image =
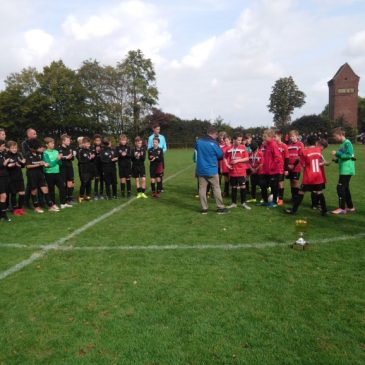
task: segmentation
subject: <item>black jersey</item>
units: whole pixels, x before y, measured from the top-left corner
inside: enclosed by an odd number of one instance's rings
[[[8,155],[7,152],[3,151],[4,152],[0,152],[0,177],[8,177],[9,175],[7,167],[3,164],[6,162],[4,161],[8,159]]]
[[[156,149],[152,147],[148,151],[148,157],[150,161],[151,165],[159,165],[164,163],[164,158],[163,149],[159,147]]]
[[[139,148],[136,147],[132,149],[131,153],[131,157],[133,166],[144,166],[144,162],[146,158],[146,150],[143,146]]]
[[[130,164],[131,162],[131,150],[130,146],[126,145],[121,145],[120,143],[115,149],[115,156],[118,157],[118,161],[119,165]]]
[[[32,165],[37,167],[29,169],[28,170],[27,172],[30,174],[41,173],[43,173],[43,165],[40,164],[40,162],[44,160],[43,159],[42,153],[41,153],[36,152],[34,153],[31,152],[26,155],[26,166]]]
[[[23,180],[23,176],[22,169],[23,168],[25,167],[25,163],[23,163],[23,157],[18,153],[13,153],[9,152],[8,154],[9,160],[8,168],[8,170],[11,181],[19,181]],[[9,166],[9,165],[13,165],[11,166]]]
[[[72,166],[72,162],[74,159],[74,152],[72,148],[70,146],[66,147],[65,147],[61,145],[57,148],[58,152],[62,155],[61,162],[62,162],[61,167],[64,166]],[[67,159],[67,155],[68,157],[71,153],[72,157],[71,159]]]
[[[87,173],[91,173],[91,175],[94,171],[93,162],[92,154],[93,155],[92,151],[89,149],[84,148],[80,148],[77,153],[78,164],[79,164],[80,173],[84,174]]]
[[[112,171],[114,168],[115,170],[116,161],[113,161],[113,160],[116,156],[115,157],[115,152],[112,148],[108,147],[104,147],[101,151],[99,157],[100,155],[100,161],[102,165],[102,169],[104,173],[105,172]]]

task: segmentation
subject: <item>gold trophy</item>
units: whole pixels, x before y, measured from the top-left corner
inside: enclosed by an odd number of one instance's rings
[[[299,236],[298,240],[294,243],[293,248],[299,250],[307,250],[308,248],[308,244],[305,240],[304,237],[304,233],[306,232],[308,225],[308,223],[306,219],[299,219],[295,221],[295,229]]]

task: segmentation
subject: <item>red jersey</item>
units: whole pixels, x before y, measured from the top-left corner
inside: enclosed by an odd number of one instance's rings
[[[321,163],[323,162],[322,150],[318,147],[309,147],[303,150],[301,159],[301,163],[304,168],[303,178],[303,182],[302,180],[303,185],[316,185],[323,184],[325,181],[323,174],[323,171],[321,167]]]
[[[263,155],[263,173],[267,175],[275,175],[280,174],[281,156],[277,145],[276,142],[272,141],[266,141],[265,144],[265,149]]]
[[[263,168],[262,170],[263,160],[263,154],[262,150],[259,149],[255,152],[250,152],[249,157],[249,165],[251,169],[253,174],[259,174],[259,175],[263,174]],[[261,166],[256,172],[256,170],[261,164]]]
[[[227,166],[225,162],[224,161],[223,159],[221,162],[221,170],[220,170],[222,174],[229,174],[230,171]],[[223,156],[227,155],[226,154],[226,151],[232,147],[230,146],[226,146],[226,145],[222,147],[220,148],[222,148]]]
[[[232,166],[232,169],[229,170],[229,176],[236,177],[245,177],[246,175],[247,166],[247,162],[240,162],[236,164],[232,164],[233,159],[234,160],[248,158],[248,154],[244,145],[234,146],[233,145],[226,149],[225,158],[226,159],[228,164]]]
[[[277,143],[279,151],[281,155],[280,173],[280,174],[284,174],[285,170],[285,160],[288,159],[289,159],[289,152],[288,147],[285,143],[281,142],[282,143]]]
[[[294,143],[290,143],[288,146],[289,158],[289,165],[294,165],[296,161],[300,161],[298,163],[291,171],[296,173],[301,172],[302,167],[300,162],[302,154],[304,149],[304,145],[302,142],[298,141]]]

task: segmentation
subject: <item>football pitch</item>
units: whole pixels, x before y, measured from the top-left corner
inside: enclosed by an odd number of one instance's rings
[[[365,363],[365,287],[364,282],[365,254],[365,147],[356,145],[357,175],[351,182],[352,195],[357,210],[356,214],[322,217],[310,208],[308,194],[296,217],[284,215],[281,208],[271,209],[253,206],[251,211],[237,208],[227,215],[216,215],[214,200],[210,199],[210,210],[207,216],[201,216],[196,190],[191,150],[170,150],[166,156],[165,192],[159,200],[123,199],[82,203],[59,213],[38,215],[30,211],[25,217],[12,217],[11,224],[0,224],[0,364],[65,364],[140,364],[157,365],[239,364],[260,365],[275,364],[352,365]],[[308,219],[306,238],[310,243],[310,249],[302,253],[288,247],[298,236],[294,229],[295,219]],[[336,189],[339,166],[333,164],[326,169],[328,182],[325,194],[329,210],[337,207]],[[286,184],[286,198],[291,193]],[[338,146],[330,146],[327,154]]]

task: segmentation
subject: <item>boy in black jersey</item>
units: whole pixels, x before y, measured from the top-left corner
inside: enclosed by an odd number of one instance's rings
[[[9,162],[7,166],[9,174],[9,184],[10,182],[9,190],[12,209],[14,216],[21,216],[25,214],[25,212],[23,208],[25,196],[25,188],[22,170],[25,166],[26,160],[21,155],[18,151],[18,147],[17,143],[13,141],[9,141],[7,145],[9,150],[8,154]],[[16,200],[18,195],[18,201]]]
[[[110,201],[113,193],[113,199],[117,199],[117,184],[116,167],[116,163],[119,157],[115,156],[115,152],[111,146],[111,142],[107,138],[103,138],[103,147],[100,154],[100,159],[102,166],[102,176],[105,186],[107,197]]]
[[[137,199],[143,198],[146,199],[149,197],[145,194],[146,186],[146,175],[144,162],[146,157],[146,149],[142,145],[142,139],[139,137],[135,137],[135,145],[131,153],[132,157],[132,176],[136,179]]]
[[[5,150],[5,140],[0,140],[0,221],[10,222],[12,220],[6,215],[7,207],[7,196],[9,188],[9,176],[7,166],[9,162],[9,159]]]
[[[131,165],[131,148],[127,144],[128,140],[126,135],[122,134],[119,139],[119,144],[115,150],[115,154],[118,158],[119,176],[120,180],[121,194],[122,197],[125,197],[125,189],[127,186],[127,197],[130,197],[131,193],[131,172],[132,174]]]
[[[40,206],[38,199],[38,188],[42,192],[49,208],[49,212],[57,212],[60,210],[58,208],[49,197],[49,193],[43,169],[49,166],[46,162],[43,161],[42,154],[44,149],[38,140],[34,139],[28,142],[28,144],[30,151],[26,156],[27,177],[31,192],[31,196],[35,213],[44,213]]]
[[[95,156],[94,163],[94,198],[95,200],[104,199],[103,195],[104,187],[102,164],[100,157],[100,156],[102,149],[102,138],[99,134],[95,134],[97,135],[94,135],[94,144],[92,148],[92,152]]]
[[[60,175],[65,186],[66,194],[66,203],[70,204],[73,202],[74,180],[74,168],[73,170],[74,152],[70,146],[71,142],[71,137],[65,134],[61,136],[61,145],[58,149],[59,154],[60,152],[61,158]]]
[[[160,142],[158,137],[154,137],[153,142],[153,147],[148,150],[148,155],[150,162],[150,171],[151,183],[152,197],[159,198],[162,189],[162,185],[161,178],[163,174],[164,159],[163,158],[163,149],[159,147],[159,142]],[[157,192],[156,189],[156,181],[157,183]]]
[[[78,197],[79,204],[83,201],[90,201],[91,187],[92,181],[94,174],[94,160],[95,156],[90,148],[90,140],[88,137],[84,137],[81,144],[81,149],[80,147],[77,153],[77,157],[79,166],[79,173],[81,182],[79,198]]]

